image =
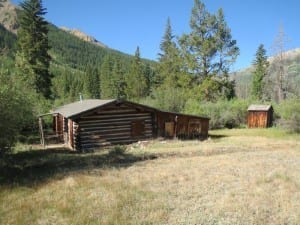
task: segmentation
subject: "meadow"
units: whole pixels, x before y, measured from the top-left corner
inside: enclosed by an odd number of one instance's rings
[[[92,153],[80,154],[61,149],[28,149],[0,157],[0,224],[14,225],[33,224],[45,225],[50,224],[199,224],[207,225],[216,224],[270,224],[274,225],[285,224],[293,225],[300,224],[300,135],[290,134],[282,130],[272,128],[270,129],[238,129],[210,131],[210,137],[203,141],[158,140],[136,143],[126,147],[119,146]]]

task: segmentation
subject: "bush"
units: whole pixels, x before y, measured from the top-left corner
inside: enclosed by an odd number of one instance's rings
[[[22,129],[27,121],[25,120],[32,115],[31,110],[26,102],[24,102],[24,98],[19,94],[14,92],[13,90],[1,87],[0,94],[0,103],[1,101],[0,108],[0,152],[11,148],[16,140],[19,133]]]
[[[10,150],[11,148],[17,140],[18,136],[23,128],[33,123],[33,116],[32,105],[28,98],[26,94],[18,89],[14,84],[14,82],[9,75],[0,72],[0,108],[0,153]]]
[[[249,104],[248,101],[235,99],[230,101],[224,100],[220,100],[216,103],[208,102],[198,102],[192,99],[187,101],[186,106],[184,112],[189,114],[200,115],[210,117],[210,129],[223,128],[233,128],[240,127],[246,124],[247,112],[247,108]]]
[[[174,112],[181,112],[184,108],[187,98],[183,89],[179,88],[168,87],[164,89],[163,88],[159,88],[155,91],[153,92],[153,96],[142,100],[139,103],[149,105],[162,110]]]
[[[290,132],[295,132],[300,133],[300,100],[295,98],[293,99],[286,100],[282,102],[275,107],[276,114],[278,114],[276,121],[275,120],[276,125],[285,129]]]

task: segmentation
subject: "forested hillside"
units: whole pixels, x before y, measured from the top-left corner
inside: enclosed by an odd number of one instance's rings
[[[67,103],[79,99],[79,94],[82,94],[85,98],[100,97],[101,91],[100,78],[103,83],[111,83],[114,81],[106,80],[111,78],[110,74],[114,72],[112,69],[118,67],[119,74],[114,74],[114,80],[122,80],[125,72],[128,71],[131,65],[134,60],[134,56],[123,53],[122,52],[88,42],[81,39],[64,30],[60,29],[53,24],[49,24],[48,27],[49,31],[48,36],[50,49],[49,53],[51,57],[50,71],[53,76],[53,87],[52,97],[57,104]],[[1,53],[5,53],[1,56],[2,69],[5,70],[5,64],[7,64],[10,71],[13,63],[17,38],[15,34],[9,31],[0,23],[0,49]],[[91,74],[86,74],[88,69],[90,73],[92,67],[95,74],[96,72],[99,79],[98,84],[92,84],[97,87],[99,94],[95,97],[87,88],[90,77],[88,76]],[[141,59],[144,75],[152,79],[148,76],[153,76],[155,62],[147,59]],[[103,97],[117,98],[117,95],[106,93],[110,87],[102,87]],[[14,26],[19,26],[16,21]],[[102,70],[102,79],[100,73]]]
[[[50,69],[54,75],[53,82],[53,98],[59,101],[68,102],[78,99],[80,92],[86,98],[97,98],[102,97],[117,98],[118,94],[107,94],[108,91],[111,91],[111,87],[105,87],[100,83],[112,83],[113,79],[119,81],[124,79],[124,73],[129,70],[130,67],[134,60],[134,56],[123,53],[112,49],[106,48],[84,41],[73,35],[63,30],[59,29],[53,25],[49,25],[49,43],[51,47],[50,54],[52,57],[52,61]],[[155,62],[141,58],[142,65],[145,69],[144,77],[149,75],[145,73],[147,67],[150,71],[147,73],[153,73]],[[97,89],[98,94],[94,95],[90,89],[87,87],[90,85]],[[119,71],[113,71],[117,66]],[[92,76],[97,77],[99,77],[93,80]]]

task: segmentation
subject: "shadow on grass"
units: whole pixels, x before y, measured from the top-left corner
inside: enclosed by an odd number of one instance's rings
[[[209,134],[209,138],[213,139],[214,140],[221,139],[229,136],[226,135],[222,135],[214,134]]]
[[[94,153],[82,154],[63,149],[48,149],[46,150],[34,150],[22,152],[14,154],[9,154],[5,155],[0,158],[0,185],[10,185],[17,186],[21,185],[28,186],[37,185],[47,181],[49,179],[55,177],[63,177],[72,172],[81,171],[99,168],[113,168],[128,167],[137,162],[147,160],[155,159],[156,155],[136,155],[130,154],[125,151],[121,151],[117,149],[108,150],[103,153],[99,152]]]

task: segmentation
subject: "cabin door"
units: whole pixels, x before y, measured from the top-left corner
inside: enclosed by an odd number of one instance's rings
[[[175,126],[174,122],[165,122],[165,137],[174,137],[175,131]]]

